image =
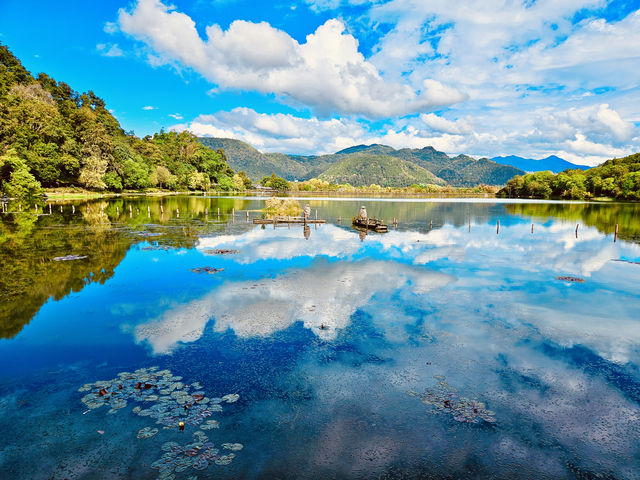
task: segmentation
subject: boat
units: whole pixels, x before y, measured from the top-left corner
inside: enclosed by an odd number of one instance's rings
[[[352,221],[352,225],[357,228],[371,230],[380,233],[388,232],[388,226],[380,220],[373,218],[367,218],[353,217]]]

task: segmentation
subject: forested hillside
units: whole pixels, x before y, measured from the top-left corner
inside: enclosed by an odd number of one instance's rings
[[[609,160],[599,166],[584,171],[579,169],[565,171],[555,175],[550,172],[538,172],[515,177],[509,181],[505,187],[499,191],[499,196],[510,197],[520,197],[547,198],[555,197],[570,199],[588,199],[594,197],[611,197],[621,199],[640,200],[640,153],[621,158]]]
[[[288,180],[305,180],[317,178],[340,183],[349,183],[355,186],[369,185],[373,183],[388,186],[408,186],[414,183],[428,183],[440,185],[444,182],[454,187],[469,187],[482,184],[489,185],[504,185],[510,178],[526,172],[512,166],[502,165],[485,158],[477,160],[465,155],[451,157],[431,147],[416,149],[405,148],[397,150],[392,147],[378,144],[353,146],[329,155],[309,156],[290,155],[279,153],[261,153],[250,145],[238,140],[222,138],[199,138],[203,144],[225,150],[230,165],[237,170],[244,170],[252,179],[257,180],[273,173]],[[383,161],[379,168],[374,168],[373,161]],[[406,174],[406,178],[400,178]]]
[[[130,133],[126,133],[107,108],[104,101],[91,91],[84,93],[75,92],[69,85],[57,81],[43,73],[34,78],[5,46],[0,44],[0,190],[10,196],[21,196],[38,193],[42,187],[79,186],[89,189],[117,191],[153,187],[173,189],[208,189],[212,183],[223,189],[233,188],[233,171],[228,165],[223,153],[206,148],[190,133],[161,132],[141,139]]]
[[[374,184],[386,187],[405,187],[414,184],[420,184],[445,185],[446,183],[429,171],[415,164],[388,155],[358,152],[348,154],[325,170],[318,178],[336,184],[367,185]]]

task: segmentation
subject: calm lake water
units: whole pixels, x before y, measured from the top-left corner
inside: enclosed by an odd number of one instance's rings
[[[170,197],[121,199],[89,203],[53,203],[51,208],[0,216],[0,476],[13,479],[396,478],[640,478],[640,205],[477,201],[305,199],[326,225],[259,226],[246,221],[246,209],[254,219],[265,203],[259,198]],[[365,204],[370,215],[400,222],[386,234],[362,234],[347,221]],[[203,267],[219,269],[217,273],[191,271]],[[53,259],[69,255],[85,257],[73,260]],[[614,224],[621,228],[614,243]]]

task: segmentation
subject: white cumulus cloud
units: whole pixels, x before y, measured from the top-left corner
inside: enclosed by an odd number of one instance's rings
[[[306,37],[306,42],[301,44],[284,32],[264,22],[256,23],[238,20],[233,22],[225,32],[216,24],[206,27],[206,41],[201,38],[192,18],[157,0],[139,0],[131,10],[120,9],[118,20],[119,28],[145,44],[153,50],[152,64],[178,64],[195,70],[222,88],[248,90],[275,94],[289,102],[309,107],[324,115],[333,113],[362,115],[373,118],[398,116],[422,112],[465,100],[466,94],[439,81],[425,77],[411,85],[407,82],[386,80],[372,63],[366,60],[358,49],[358,39],[345,32],[344,22],[331,18]]]

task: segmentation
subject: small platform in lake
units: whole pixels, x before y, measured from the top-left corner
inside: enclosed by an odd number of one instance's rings
[[[383,233],[388,232],[388,226],[380,220],[374,218],[362,219],[355,216],[352,220],[352,225],[357,228],[372,230],[379,233]]]
[[[326,223],[326,220],[318,219],[313,219],[301,217],[276,216],[272,219],[263,219],[259,218],[253,219],[253,224],[317,224],[322,224]]]

